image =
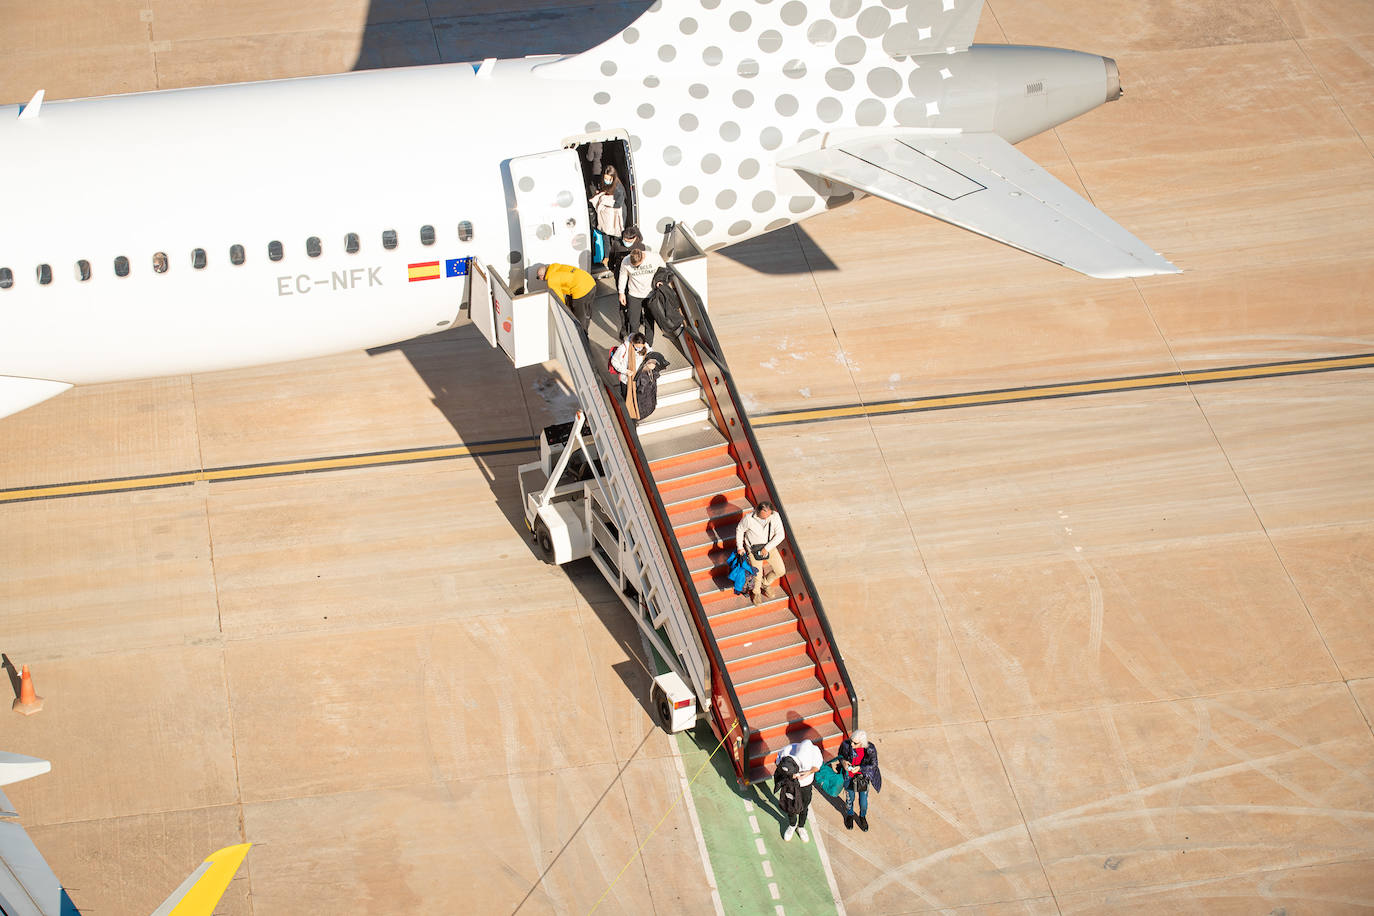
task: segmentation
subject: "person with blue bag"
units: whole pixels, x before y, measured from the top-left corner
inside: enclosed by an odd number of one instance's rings
[[[852,830],[856,820],[861,830],[866,832],[870,829],[866,816],[868,804],[868,794],[870,787],[877,792],[881,790],[881,773],[879,769],[876,746],[869,741],[865,731],[857,730],[841,743],[837,752],[846,800],[845,827]],[[859,812],[855,815],[854,804],[856,794],[859,802]]]

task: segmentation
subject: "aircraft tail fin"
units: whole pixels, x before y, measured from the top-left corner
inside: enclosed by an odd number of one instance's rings
[[[702,66],[733,70],[746,79],[761,73],[783,72],[796,77],[820,62],[847,67],[891,57],[896,59],[965,49],[972,43],[984,0],[907,0],[897,6],[877,0],[783,0],[765,5],[702,0],[658,0],[646,13],[619,34],[576,57],[551,65],[551,71],[561,76],[595,79],[629,71],[647,76],[701,70]]]

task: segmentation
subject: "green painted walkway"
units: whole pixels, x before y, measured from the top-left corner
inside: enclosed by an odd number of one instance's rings
[[[706,770],[691,785],[691,793],[724,910],[729,913],[807,916],[838,913],[820,857],[813,828],[809,844],[796,835],[789,843],[781,838],[787,819],[778,810],[769,784],[740,789],[724,748],[713,756]],[[677,734],[678,745],[689,780],[696,775],[719,741],[703,721],[695,729]],[[817,788],[811,805],[809,829],[819,820],[838,817],[825,796]]]

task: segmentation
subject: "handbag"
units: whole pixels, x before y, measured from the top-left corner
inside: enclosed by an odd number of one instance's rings
[[[869,790],[870,786],[870,779],[861,773],[853,776],[851,783],[854,790],[858,792],[865,792]]]

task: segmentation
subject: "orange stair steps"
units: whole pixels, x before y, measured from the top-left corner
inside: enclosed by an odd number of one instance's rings
[[[779,633],[766,639],[762,638],[736,645],[719,647],[728,672],[768,663],[780,658],[794,654],[798,650],[805,652],[806,644],[799,631],[795,628],[789,631]]]
[[[728,477],[709,479],[696,483],[667,490],[660,488],[660,494],[670,518],[688,511],[704,511],[711,505],[723,502],[738,506],[743,504],[745,497],[745,484],[731,472]]]
[[[689,478],[695,474],[717,469],[727,462],[734,467],[733,458],[729,455],[728,447],[722,441],[708,446],[695,448],[681,454],[665,455],[649,463],[649,475],[660,486]]]
[[[775,608],[768,609],[766,613],[737,618],[719,625],[713,624],[711,628],[722,650],[758,640],[762,640],[791,631],[797,631],[797,622],[795,617],[786,606],[781,604]]]
[[[650,474],[661,489],[690,484],[709,479],[723,472],[732,476],[736,474],[737,465],[728,451],[728,447],[722,444],[718,447],[708,449],[683,456],[686,460],[675,464],[665,463],[673,459],[664,459],[650,464]]]
[[[829,710],[822,685],[813,678],[782,682],[766,687],[755,688],[751,691],[741,692],[737,687],[736,692],[748,722],[766,722],[781,716],[785,719],[794,714],[819,702]]]

